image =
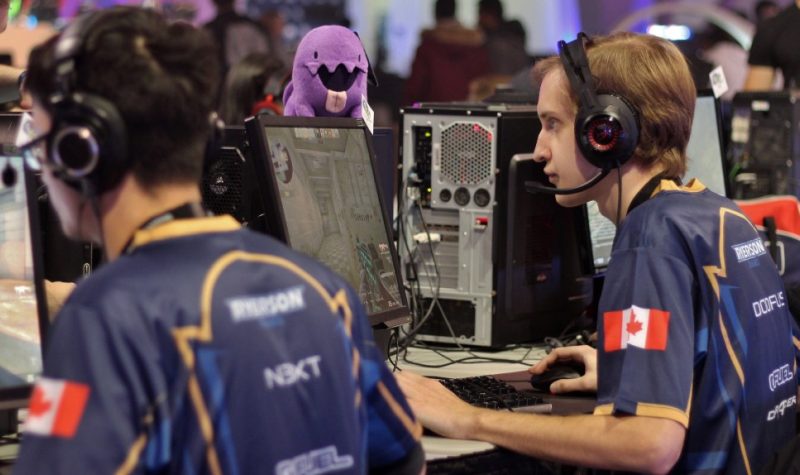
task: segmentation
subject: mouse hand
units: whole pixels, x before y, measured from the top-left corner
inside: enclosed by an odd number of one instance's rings
[[[550,387],[550,391],[554,393],[575,392],[575,391],[586,392],[596,392],[597,388],[597,353],[595,349],[587,345],[554,348],[552,351],[535,365],[528,370],[533,374],[542,374],[551,366],[557,363],[573,363],[582,365],[584,374],[578,378],[555,381]]]
[[[453,438],[468,438],[469,430],[466,425],[475,417],[476,408],[463,401],[437,381],[432,379],[421,376],[409,371],[402,371],[395,374],[396,379],[414,413],[422,425],[443,436]]]

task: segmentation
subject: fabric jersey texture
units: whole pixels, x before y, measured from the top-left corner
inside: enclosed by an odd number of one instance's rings
[[[595,414],[631,414],[671,419],[688,428],[681,458],[674,469],[681,473],[753,473],[794,436],[797,387],[796,365],[797,337],[777,270],[752,224],[733,202],[712,192],[695,179],[684,187],[663,179],[650,199],[633,209],[618,229],[600,303],[598,361],[598,405]]]
[[[797,46],[800,42],[800,7],[793,1],[788,7],[773,17],[766,20],[758,25],[750,50],[748,64],[755,66],[767,66],[782,70],[784,79],[784,89],[800,87],[800,50]]]
[[[60,381],[89,391],[82,410],[71,403],[74,435],[27,430],[15,473],[31,474],[66,473],[284,474],[365,473],[368,469],[394,463],[417,449],[421,430],[374,343],[364,310],[352,289],[330,270],[270,238],[241,228],[231,217],[174,220],[136,233],[133,250],[80,284],[56,318],[45,360],[44,382]],[[36,420],[48,408],[44,389],[35,386],[30,419]],[[65,406],[66,392],[57,405]]]

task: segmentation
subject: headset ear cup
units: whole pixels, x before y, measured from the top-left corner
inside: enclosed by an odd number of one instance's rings
[[[639,141],[639,121],[637,111],[623,96],[612,94],[601,94],[596,97],[597,106],[590,109],[580,108],[575,121],[575,134],[579,149],[585,159],[595,166],[604,170],[609,170],[624,165],[633,155]]]
[[[75,93],[52,101],[54,126],[48,143],[49,153],[57,172],[64,180],[80,189],[83,181],[90,184],[95,193],[102,193],[118,185],[124,175],[130,168],[127,151],[127,137],[123,121],[116,108],[108,101],[98,96],[80,93]]]
[[[225,128],[225,124],[216,112],[212,112],[209,118],[209,126],[210,128],[208,140],[206,144],[204,163],[212,163],[212,162],[224,144]]]

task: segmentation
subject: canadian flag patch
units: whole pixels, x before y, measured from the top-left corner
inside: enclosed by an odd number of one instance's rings
[[[71,381],[46,378],[40,378],[35,384],[30,399],[27,418],[24,427],[24,433],[31,434],[69,438],[73,437],[80,423],[90,391],[89,385]]]
[[[667,346],[670,313],[662,310],[643,308],[634,305],[628,309],[616,311],[605,312],[603,316],[604,334],[604,348],[606,352],[625,350],[629,345],[644,349],[664,351]]]

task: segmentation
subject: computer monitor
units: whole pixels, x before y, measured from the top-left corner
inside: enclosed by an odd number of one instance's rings
[[[723,196],[729,196],[729,185],[727,177],[727,165],[723,139],[721,109],[719,100],[715,98],[712,91],[708,89],[698,91],[690,138],[687,148],[688,164],[686,173],[683,178],[685,183],[692,178],[697,178],[711,190]]]
[[[317,259],[345,278],[357,292],[366,309],[373,327],[394,327],[410,322],[410,315],[401,283],[397,253],[393,243],[385,207],[377,183],[375,160],[369,132],[362,121],[348,118],[314,118],[259,115],[246,121],[247,134],[253,147],[253,163],[264,206],[268,232],[287,243],[291,247]]]
[[[13,186],[0,185],[0,434],[16,433],[16,410],[25,407],[33,381],[42,369],[42,346],[48,321],[41,258],[34,178],[32,174],[23,168],[23,159],[18,156],[8,157],[4,156],[0,158],[0,166],[5,167],[6,161],[15,169],[19,178]]]
[[[729,195],[722,127],[720,103],[711,90],[698,90],[691,133],[687,149],[688,162],[683,181],[687,182],[692,178],[697,178],[709,189],[723,196]],[[596,272],[604,271],[610,260],[612,246],[616,228],[612,222],[601,215],[596,202],[589,202],[587,206],[587,211],[591,241],[592,257]]]
[[[7,156],[15,155],[17,150],[15,143],[20,117],[20,113],[7,112],[9,113],[0,113],[0,155]]]
[[[382,201],[387,207],[387,215],[391,223],[394,218],[394,213],[393,213],[398,173],[397,169],[398,159],[397,147],[394,138],[394,129],[387,127],[374,127],[372,138],[374,150],[376,157],[376,172],[378,180],[378,186],[382,196]]]

